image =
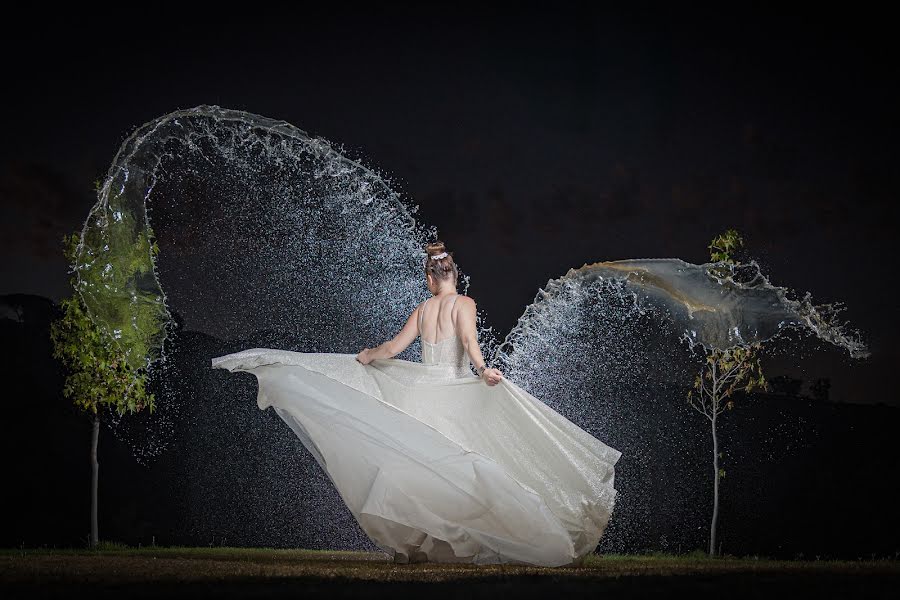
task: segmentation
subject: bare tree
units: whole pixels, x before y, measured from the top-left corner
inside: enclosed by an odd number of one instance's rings
[[[687,403],[710,421],[713,449],[713,510],[710,529],[709,556],[715,556],[716,532],[719,509],[719,482],[725,475],[725,469],[721,468],[719,461],[723,455],[720,451],[717,433],[718,416],[734,407],[734,394],[738,392],[750,392],[758,388],[766,389],[766,383],[759,360],[761,345],[757,343],[723,350],[712,350],[707,352],[706,360],[695,380],[693,388],[688,392]],[[719,236],[709,245],[712,260],[723,263],[723,267],[736,264],[732,257],[734,252],[743,246],[743,240],[735,230],[730,230]]]
[[[696,377],[693,389],[688,392],[688,404],[710,421],[713,446],[714,503],[710,531],[709,552],[710,556],[715,556],[716,531],[719,507],[719,480],[725,477],[725,469],[720,468],[719,460],[722,456],[717,436],[717,418],[726,410],[731,410],[734,406],[733,395],[737,392],[750,392],[757,388],[765,388],[765,381],[759,362],[760,344],[756,344],[746,347],[736,347],[726,350],[710,352],[700,374]]]

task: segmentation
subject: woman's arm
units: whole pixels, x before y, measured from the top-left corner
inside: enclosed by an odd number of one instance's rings
[[[476,317],[476,302],[467,296],[460,296],[456,301],[457,313],[455,327],[460,338],[472,363],[478,368],[486,364],[480,349],[477,336]],[[485,368],[481,375],[488,385],[494,385],[502,379],[502,371],[492,368]]]
[[[418,325],[417,320],[421,303],[412,313],[408,318],[404,326],[401,330],[393,339],[386,341],[374,348],[366,348],[357,355],[357,360],[363,364],[367,364],[373,360],[378,359],[390,358],[403,351],[415,340],[418,335]]]

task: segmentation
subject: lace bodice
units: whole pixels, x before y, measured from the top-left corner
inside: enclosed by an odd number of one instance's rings
[[[421,334],[424,312],[428,301],[427,298],[420,309],[419,320],[419,334],[421,345],[421,362],[426,365],[431,365],[439,367],[451,377],[462,377],[475,376],[470,368],[470,360],[463,344],[456,332],[451,336],[434,343],[429,342],[423,339]],[[451,310],[459,295],[458,293],[451,303]]]

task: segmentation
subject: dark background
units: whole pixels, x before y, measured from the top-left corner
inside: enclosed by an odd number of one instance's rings
[[[808,380],[830,375],[833,393],[847,402],[897,402],[897,395],[884,386],[883,374],[900,361],[891,283],[897,202],[897,63],[888,22],[876,14],[812,12],[686,12],[679,8],[607,13],[588,3],[557,3],[552,11],[534,7],[496,8],[454,3],[421,8],[348,6],[327,14],[322,8],[217,21],[211,14],[124,18],[120,21],[25,17],[0,40],[5,57],[5,125],[0,160],[0,193],[5,213],[0,226],[0,293],[25,292],[58,299],[69,290],[58,238],[81,225],[95,199],[92,182],[103,177],[120,143],[140,124],[177,109],[210,103],[281,119],[327,139],[391,179],[393,187],[421,207],[421,219],[435,226],[473,282],[469,291],[498,331],[508,332],[545,282],[585,263],[628,258],[678,257],[694,263],[707,260],[709,239],[729,227],[738,228],[775,283],[813,294],[817,302],[846,301],[846,318],[861,329],[874,352],[871,360],[850,366],[836,354],[821,357],[815,372],[795,375]]]
[[[875,12],[692,12],[679,8],[605,12],[586,2],[500,8],[450,3],[414,8],[340,5],[336,11],[242,12],[228,22],[203,14],[120,16],[117,21],[32,14],[10,21],[0,43],[4,57],[4,129],[0,153],[0,273],[0,294],[27,294],[25,305],[58,300],[70,292],[59,238],[80,227],[95,199],[92,182],[103,177],[120,143],[138,126],[172,110],[210,103],[282,119],[328,140],[390,179],[392,186],[421,207],[420,218],[435,226],[472,282],[469,292],[501,335],[509,330],[546,281],[589,262],[630,258],[676,257],[703,263],[710,238],[729,227],[738,228],[774,283],[812,294],[818,302],[846,301],[845,318],[861,330],[874,355],[854,363],[835,350],[768,371],[801,381],[800,396],[820,377],[831,381],[827,403],[878,405],[855,419],[874,425],[833,437],[808,465],[834,465],[833,455],[868,442],[866,470],[848,457],[845,470],[897,472],[893,448],[887,444],[899,399],[890,376],[898,363],[896,302],[892,292],[897,204],[897,64],[891,20]],[[54,364],[37,350],[7,365],[11,427],[60,417],[66,402],[37,403],[58,393],[62,379],[46,376]],[[40,349],[50,305],[29,326],[4,298],[4,345],[30,340]],[[32,445],[87,470],[87,425],[70,453],[48,435]],[[87,494],[47,482],[45,501],[87,500]],[[35,457],[11,442],[6,454],[30,478]],[[840,489],[840,497],[872,498],[879,484],[867,490]],[[29,539],[53,541],[53,527]],[[857,485],[878,478],[859,475]]]

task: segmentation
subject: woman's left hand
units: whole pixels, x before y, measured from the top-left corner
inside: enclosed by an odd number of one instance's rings
[[[486,382],[488,386],[494,386],[498,384],[501,379],[503,379],[503,374],[499,369],[493,368],[486,368],[482,373],[482,379]]]
[[[365,348],[356,356],[356,360],[365,365],[369,364],[373,359],[369,355],[369,348]]]

